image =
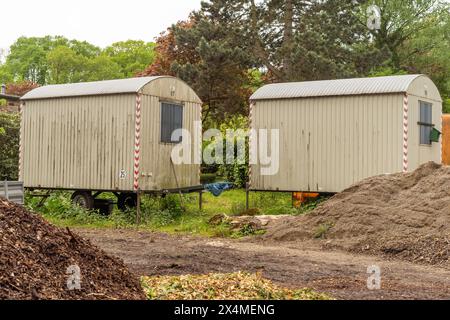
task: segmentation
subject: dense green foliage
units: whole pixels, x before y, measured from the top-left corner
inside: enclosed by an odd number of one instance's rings
[[[18,178],[19,145],[20,120],[19,115],[15,114],[4,113],[0,113],[0,180],[17,180]]]
[[[85,41],[69,40],[63,37],[45,36],[47,37],[21,37],[13,44],[4,64],[0,66],[0,82],[4,83],[28,81],[42,85],[121,78],[130,77],[140,71],[153,62],[154,56],[154,44],[131,40],[115,43],[103,50]]]
[[[209,222],[211,218],[221,213],[231,216],[237,216],[246,213],[245,206],[245,190],[232,190],[226,192],[219,197],[215,197],[207,192],[203,197],[203,211],[198,211],[198,195],[192,194],[183,196],[183,209],[178,195],[171,195],[164,199],[147,196],[143,198],[141,223],[140,227],[144,229],[155,230],[167,232],[181,232],[211,236],[232,237],[239,237],[251,234],[250,230],[233,231],[228,224],[213,225]],[[111,216],[107,217],[72,206],[69,193],[61,192],[55,192],[44,202],[43,206],[37,206],[42,198],[33,198],[28,194],[26,198],[26,204],[28,208],[43,215],[48,220],[60,226],[103,227],[128,227],[135,226],[136,218],[136,211],[132,210],[124,213],[115,208]],[[312,203],[299,209],[292,208],[292,195],[288,193],[252,193],[250,195],[250,205],[256,213],[271,215],[290,214],[295,215],[304,214],[315,208],[316,203]],[[105,194],[101,197],[115,199],[112,195]]]
[[[236,113],[247,114],[247,100],[253,89],[264,82],[297,81],[408,73],[423,73],[429,75],[436,83],[446,103],[443,108],[449,111],[450,85],[449,75],[450,61],[450,14],[448,2],[441,0],[419,0],[405,1],[401,0],[349,1],[334,0],[316,1],[292,0],[211,0],[203,2],[200,10],[192,15],[189,21],[173,25],[157,42],[155,63],[146,70],[146,74],[171,73],[184,79],[198,92],[205,105],[204,117],[218,121]],[[373,18],[367,8],[375,4],[379,7],[381,15],[380,28],[371,30],[367,23]],[[253,70],[257,70],[261,74],[255,79]]]

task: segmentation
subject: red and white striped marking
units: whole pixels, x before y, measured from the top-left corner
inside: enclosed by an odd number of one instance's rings
[[[19,108],[20,118],[20,122],[21,124],[19,138],[19,180],[22,181],[23,181],[23,125],[24,121],[23,116],[23,110],[24,104],[22,103],[21,102]]]
[[[134,164],[134,190],[137,191],[139,190],[139,185],[140,165],[140,157],[141,143],[140,139],[141,135],[141,99],[142,99],[140,94],[137,94],[136,99],[135,122],[135,141]]]
[[[408,172],[409,167],[408,152],[409,150],[408,145],[409,117],[408,115],[409,111],[409,107],[408,96],[406,93],[404,97],[403,110],[403,171],[404,173]]]
[[[198,129],[199,133],[198,131],[199,140],[197,148],[198,148],[197,153],[198,151],[199,169],[199,181],[201,180],[202,168],[202,139],[203,129],[202,125],[203,121],[203,107],[201,103],[199,107],[200,111],[200,128]]]
[[[255,103],[251,102],[249,108],[249,153],[250,151],[249,157],[249,161],[251,162],[251,161],[255,155],[252,154],[253,150],[252,147],[253,139],[253,135],[252,131],[253,127],[253,118],[254,104]],[[248,172],[249,178],[248,185],[248,189],[251,189],[252,183],[252,163],[250,163],[249,164],[249,174]]]

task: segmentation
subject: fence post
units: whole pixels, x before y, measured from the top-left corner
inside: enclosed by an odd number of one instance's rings
[[[247,183],[246,186],[246,210],[249,210],[250,205],[249,204],[249,193],[250,195],[249,183]]]
[[[9,195],[8,186],[8,182],[6,179],[4,182],[5,193],[5,197],[9,202]]]

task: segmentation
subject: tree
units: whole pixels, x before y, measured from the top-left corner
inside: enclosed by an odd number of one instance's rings
[[[7,85],[6,92],[9,94],[18,96],[22,96],[29,92],[30,91],[38,87],[39,87],[39,85],[35,83],[29,81],[25,81],[23,82],[14,83],[10,83]]]
[[[119,65],[122,73],[124,77],[132,77],[136,75],[136,73],[141,72],[149,65],[153,63],[155,56],[155,43],[147,43],[143,41],[129,40],[127,41],[117,42],[108,47],[104,50],[104,54],[111,57],[112,61]]]
[[[72,83],[90,81],[97,81],[111,79],[122,78],[123,76],[119,66],[112,59],[112,58],[104,54],[101,54],[97,56],[88,57],[78,54],[71,48],[64,46],[58,46],[50,52],[47,57],[48,65],[48,83],[60,84],[63,83]]]
[[[362,17],[361,24],[366,25],[367,19],[369,20],[367,8],[371,5],[375,5],[379,8],[380,14],[380,29],[374,28],[370,30],[374,43],[378,49],[387,51],[389,55],[388,65],[395,70],[402,70],[405,53],[405,44],[413,39],[419,34],[431,28],[448,14],[448,2],[441,0],[412,0],[408,1],[398,0],[376,0],[372,1],[363,1],[366,3],[362,7]],[[406,53],[406,55],[415,54],[415,50]]]
[[[18,180],[18,175],[19,149],[18,147],[19,143],[20,119],[19,114],[0,113],[0,145],[2,146],[0,149],[0,180]]]
[[[230,42],[230,32],[209,17],[200,12],[192,15],[189,21],[180,22],[169,29],[157,39],[155,62],[139,75],[159,75],[164,74],[175,75],[186,81],[197,92],[204,103],[204,120],[210,117],[217,120],[224,119],[231,114],[244,113],[248,98],[251,93],[248,89],[249,75],[248,70],[251,66],[251,61],[245,51]]]
[[[104,54],[103,54],[88,60],[85,66],[86,68],[84,76],[82,81],[98,81],[124,78],[124,75],[122,71],[120,66],[110,57]]]
[[[22,81],[26,80],[41,84],[46,84],[47,68],[47,63],[46,59],[47,53],[51,50],[53,39],[50,37],[39,38],[33,37],[31,38],[21,37],[11,46],[9,55],[6,60],[6,67],[9,71],[14,81]]]
[[[450,112],[450,80],[449,76],[450,72],[450,13],[438,19],[432,16],[433,21],[428,28],[420,30],[411,40],[407,41],[403,44],[399,55],[401,62],[402,68],[410,73],[419,73],[429,75],[438,87],[443,98],[444,102],[443,108],[445,112]]]
[[[362,42],[361,33],[362,28],[357,22],[355,11],[358,5],[352,1],[327,0],[321,1],[277,0],[267,0],[258,2],[254,0],[213,0],[203,3],[202,11],[214,20],[234,37],[234,45],[252,53],[254,57],[268,72],[275,81],[284,81],[326,79],[354,75],[355,45]]]
[[[115,43],[103,50],[85,41],[71,40],[58,36],[48,36],[44,37],[19,38],[12,46],[4,64],[0,64],[0,80],[5,83],[29,81],[40,85],[99,80],[114,79],[134,76],[138,72],[143,70],[154,61],[154,44],[131,40]]]
[[[370,30],[371,38],[370,45],[374,45],[379,51],[384,52],[385,59],[380,61],[379,66],[372,69],[370,75],[382,75],[416,73],[421,73],[429,75],[438,87],[444,99],[444,110],[448,110],[450,106],[450,81],[448,77],[450,70],[450,7],[445,1],[437,0],[414,0],[410,1],[392,0],[379,0],[372,3],[368,2],[361,8],[361,25],[367,21],[367,6],[374,4],[380,8],[380,28]]]
[[[140,76],[175,75],[175,73],[172,69],[172,65],[176,60],[179,63],[184,64],[188,63],[195,64],[200,60],[194,46],[178,46],[175,36],[175,30],[188,30],[192,28],[195,22],[192,17],[187,21],[181,21],[170,27],[157,38],[155,46],[155,55],[154,60],[143,72],[139,73]]]
[[[87,62],[87,58],[76,54],[76,52],[70,48],[66,46],[58,46],[51,51],[47,54],[48,76],[46,82],[50,84],[58,84],[65,83],[78,82],[83,79],[83,67]]]
[[[7,66],[3,64],[2,66],[0,63],[0,84],[7,83],[9,83],[13,81],[13,76],[11,72]]]

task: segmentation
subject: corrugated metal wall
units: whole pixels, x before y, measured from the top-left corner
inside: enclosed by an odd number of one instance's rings
[[[134,174],[136,94],[116,94],[95,96],[34,100],[27,101],[23,109],[22,128],[22,160],[21,177],[26,187],[35,188],[105,190],[133,191]],[[193,133],[195,120],[201,121],[201,102],[193,90],[183,82],[175,78],[158,78],[143,87],[142,103],[141,148],[139,181],[141,190],[148,191],[170,189],[178,187],[170,163],[170,158],[173,144],[162,144],[160,138],[161,131],[160,99],[184,104],[183,127]],[[200,185],[200,165],[187,165],[175,166],[179,188]],[[192,152],[199,152],[199,146],[192,145]]]
[[[403,115],[402,111],[403,95],[397,94],[373,95],[277,100],[257,101],[253,111],[253,128],[262,129],[280,129],[280,169],[278,174],[273,176],[261,176],[259,166],[252,166],[251,190],[313,191],[324,192],[339,192],[358,181],[377,174],[402,172],[403,129],[402,124]]]
[[[161,101],[159,97],[154,96],[144,95],[142,112],[141,161],[140,165],[141,169],[140,185],[143,190],[150,190],[173,189],[177,188],[176,180],[173,171],[170,160],[172,150],[175,144],[167,144],[161,143]],[[195,163],[190,165],[174,165],[179,187],[187,187],[200,185],[200,166]],[[183,128],[189,130],[189,132],[194,133],[194,121],[200,121],[201,104],[192,102],[185,102],[183,108]],[[192,144],[192,155],[197,152],[199,145]]]
[[[12,202],[19,204],[24,204],[24,189],[23,182],[11,181],[0,181],[0,197],[3,197]]]
[[[409,123],[408,140],[409,150],[408,154],[409,162],[409,171],[413,171],[422,164],[429,161],[433,161],[437,163],[441,163],[442,157],[442,143],[433,143],[430,145],[420,145],[420,127],[418,123],[420,119],[420,101],[426,102],[432,104],[432,120],[437,130],[442,131],[442,101],[438,89],[428,77],[420,77],[413,82],[408,90],[409,110],[408,115]]]
[[[133,171],[135,95],[131,94],[121,95],[98,96],[27,101],[23,109],[22,143],[23,153],[22,179],[27,187],[103,190],[133,190]],[[120,179],[120,170],[124,170],[127,174],[126,178]]]
[[[413,171],[419,167],[422,164],[426,162],[433,161],[437,163],[441,163],[442,156],[441,155],[441,144],[433,143],[430,145],[420,145],[420,127],[418,123],[420,120],[420,101],[428,102],[432,104],[432,120],[437,130],[442,131],[442,105],[440,102],[421,97],[410,95],[409,98],[409,130],[408,134],[409,138],[409,150],[408,154],[409,162],[409,171]]]

